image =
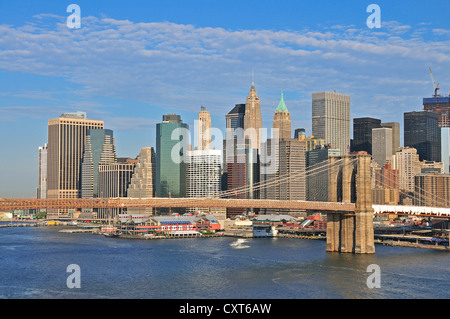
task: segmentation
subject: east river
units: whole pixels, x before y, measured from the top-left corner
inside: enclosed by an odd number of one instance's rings
[[[240,246],[231,245],[238,239],[229,237],[180,239],[138,240],[105,237],[88,233],[58,233],[63,227],[13,227],[0,229],[0,298],[5,299],[170,299],[249,299],[384,299],[388,298],[407,299],[448,299],[450,295],[450,253],[445,251],[377,245],[375,255],[356,255],[325,252],[325,241],[300,239],[248,239]],[[379,267],[378,288],[368,286],[368,278],[375,273],[368,272],[369,264]],[[69,287],[68,278],[73,274],[68,265],[78,266],[77,279],[79,287]]]

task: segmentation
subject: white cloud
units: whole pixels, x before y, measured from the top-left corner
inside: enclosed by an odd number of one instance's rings
[[[211,110],[220,110],[222,117],[232,105],[244,101],[250,81],[251,70],[255,69],[258,91],[263,98],[281,89],[298,92],[309,97],[311,92],[335,89],[339,91],[352,90],[348,94],[358,94],[353,100],[374,101],[373,96],[380,94],[393,97],[407,89],[418,94],[425,94],[429,88],[423,86],[423,81],[428,78],[428,64],[438,63],[435,68],[437,73],[441,70],[441,83],[450,83],[450,79],[444,72],[450,65],[450,47],[448,42],[433,42],[424,38],[424,24],[420,25],[420,30],[394,21],[383,22],[382,28],[378,30],[341,25],[319,30],[276,31],[266,30],[227,30],[223,28],[198,27],[167,22],[135,23],[131,21],[108,18],[84,17],[81,29],[69,30],[64,23],[64,18],[51,15],[40,15],[23,27],[0,25],[0,68],[6,70],[62,77],[80,86],[80,94],[90,97],[107,97],[138,101],[167,108],[179,108],[196,111],[201,104],[211,105]],[[427,33],[446,34],[449,30],[435,29]],[[362,113],[367,111],[357,102],[354,111]],[[378,106],[390,110],[396,104],[386,101],[386,105]],[[407,36],[410,31],[415,37]]]

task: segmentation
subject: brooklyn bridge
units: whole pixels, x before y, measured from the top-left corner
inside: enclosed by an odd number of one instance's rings
[[[311,174],[326,170],[328,175],[328,201],[282,200],[255,199],[219,198],[73,198],[23,199],[0,199],[0,211],[27,209],[36,209],[111,208],[187,208],[191,207],[214,208],[246,208],[299,210],[321,212],[327,214],[327,241],[326,250],[332,252],[363,254],[375,253],[373,221],[374,214],[390,213],[398,211],[407,214],[415,214],[423,216],[450,216],[450,208],[435,208],[414,207],[382,206],[372,204],[371,162],[371,156],[365,155],[357,155],[355,156],[329,157],[329,162],[316,169],[317,172],[307,172]],[[245,188],[228,191],[221,196],[230,197],[234,194],[249,191]],[[256,188],[270,187],[280,182],[280,178],[256,186]],[[300,176],[287,176],[281,179],[297,178]]]

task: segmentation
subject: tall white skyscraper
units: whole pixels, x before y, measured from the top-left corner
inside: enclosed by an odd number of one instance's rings
[[[372,131],[372,153],[373,159],[381,168],[385,165],[387,161],[392,159],[392,128],[373,128]]]
[[[187,152],[186,177],[187,197],[204,198],[218,198],[221,184],[221,150],[210,150],[196,150]]]
[[[441,160],[444,164],[444,172],[449,174],[450,170],[450,127],[441,127]]]
[[[330,144],[333,149],[339,149],[342,155],[347,154],[350,150],[350,96],[333,92],[319,92],[312,94],[312,135],[318,138],[325,139],[325,143]]]

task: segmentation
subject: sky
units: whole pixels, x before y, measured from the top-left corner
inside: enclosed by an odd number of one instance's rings
[[[106,128],[114,130],[118,157],[136,157],[142,147],[156,145],[155,137],[156,123],[161,122],[163,114],[176,113],[192,127],[203,104],[211,114],[213,127],[225,130],[225,116],[237,103],[245,103],[253,79],[262,106],[263,127],[272,128],[273,113],[283,92],[286,105],[291,114],[292,128],[305,128],[307,135],[311,135],[311,96],[312,92],[331,91],[351,95],[351,117],[374,117],[386,122],[399,122],[403,130],[403,112],[422,110],[422,98],[432,96],[434,89],[429,71],[430,67],[442,94],[448,94],[450,87],[450,42],[449,1],[368,1],[358,0],[324,1],[279,0],[268,1],[160,0],[96,1],[72,0],[68,1],[2,0],[0,4],[0,197],[35,197],[38,180],[38,148],[46,143],[48,120],[67,112],[85,111],[89,119],[103,120]],[[77,4],[81,10],[80,28],[69,28],[66,21],[73,11],[67,12],[69,4]],[[371,3],[380,7],[381,28],[369,28],[367,20],[372,13],[366,10]]]

